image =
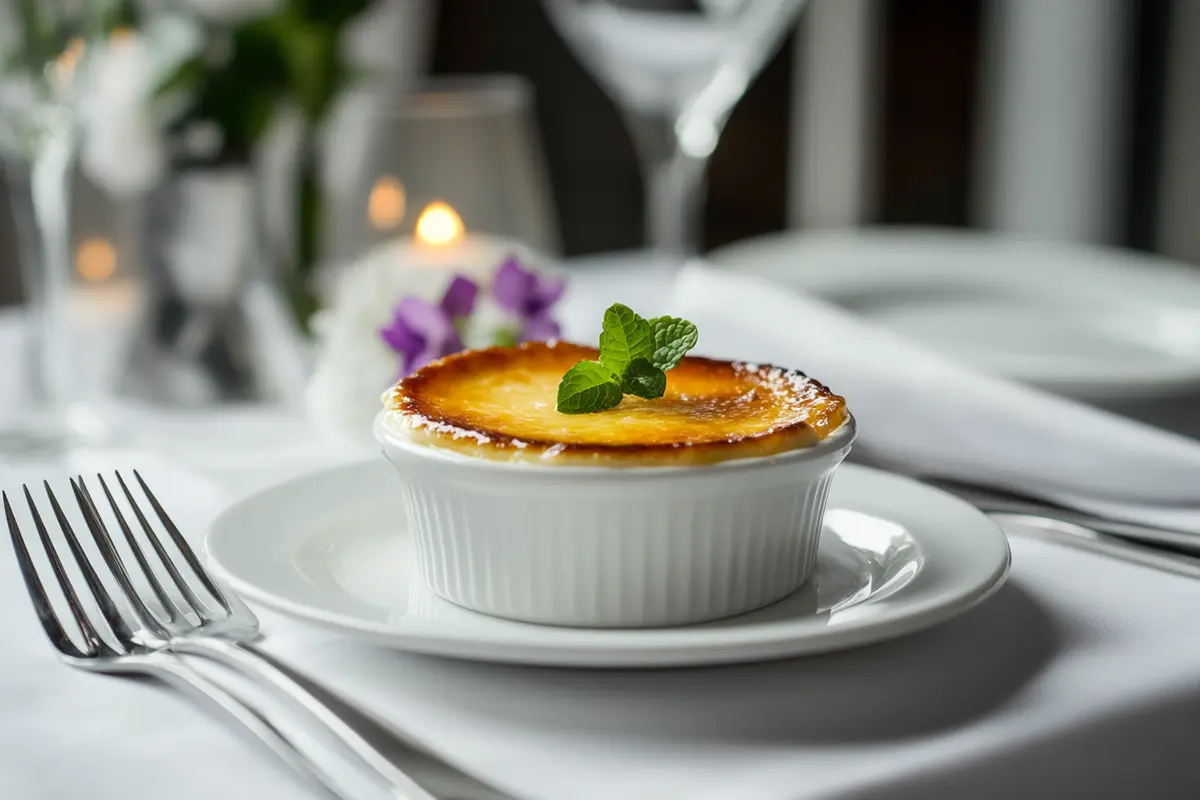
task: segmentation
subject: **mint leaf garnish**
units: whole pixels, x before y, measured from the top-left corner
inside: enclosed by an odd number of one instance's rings
[[[602,364],[592,361],[584,361],[576,364],[564,376],[558,388],[556,408],[560,413],[571,414],[598,412],[617,406],[623,397],[620,382]]]
[[[686,353],[694,347],[698,340],[698,330],[694,324],[682,319],[662,315],[649,321],[653,344],[650,360],[654,366],[664,371],[674,368]]]
[[[623,376],[629,363],[638,358],[650,359],[653,349],[653,344],[650,323],[625,306],[618,303],[611,306],[604,314],[603,327],[600,337],[600,363],[618,378]]]
[[[622,378],[622,391],[626,394],[631,394],[646,399],[656,399],[664,396],[667,379],[666,373],[644,358],[637,358],[630,362]]]
[[[666,371],[675,367],[698,340],[698,331],[695,325],[685,320],[666,316],[647,320],[620,303],[613,305],[605,312],[600,340],[599,361],[581,361],[568,371],[559,384],[556,407],[559,412],[569,414],[599,412],[618,406],[624,393],[651,400],[664,397],[667,383]]]

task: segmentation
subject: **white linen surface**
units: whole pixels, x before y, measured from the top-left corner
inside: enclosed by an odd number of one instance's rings
[[[830,305],[781,288],[764,279],[727,272],[697,263],[684,268],[667,304],[671,312],[697,323],[700,333],[698,353],[798,367],[846,397],[859,425],[859,442],[875,456],[931,476],[971,479],[1131,521],[1200,532],[1200,443],[1066,399],[975,372]]]
[[[480,665],[396,653],[363,645],[263,612],[269,649],[402,732],[521,797],[563,800],[670,798],[772,800],[815,797],[1060,797],[1195,796],[1200,790],[1200,762],[1192,756],[1200,706],[1200,583],[1015,535],[1013,576],[993,599],[956,621],[903,640],[829,656],[738,667],[636,672],[537,669]],[[54,800],[86,796],[96,800],[282,798],[314,796],[262,753],[174,695],[147,684],[81,674],[57,664],[29,608],[8,548],[0,548],[0,642],[0,783],[5,797]],[[301,422],[268,412],[232,412],[174,422],[143,417],[169,459],[134,451],[84,453],[53,474],[137,466],[191,536],[233,498],[316,465],[346,460],[312,439]],[[43,467],[0,468],[0,483],[7,491],[48,474]]]
[[[1200,583],[1030,538],[1013,528],[1013,569],[1008,584],[980,608],[936,629],[885,644],[820,657],[737,667],[628,672],[499,667],[414,656],[369,647],[263,611],[268,648],[396,730],[523,798],[554,800],[781,800],[860,797],[918,798],[1200,796],[1200,759],[1194,758],[1200,711]],[[729,286],[721,275],[693,269],[684,275],[670,306],[663,274],[634,300],[616,277],[580,280],[568,303],[570,336],[594,335],[602,308],[614,299],[686,315],[701,324],[701,350],[798,365],[850,397],[866,442],[879,451],[1061,497],[1076,492],[1097,503],[1168,503],[1194,521],[1200,468],[1196,445],[955,368],[818,304],[740,279]],[[0,557],[0,796],[30,800],[122,800],[316,797],[267,756],[179,697],[150,684],[82,674],[58,664],[31,611],[8,546]],[[117,468],[139,468],[187,533],[195,538],[228,502],[279,480],[360,456],[317,441],[302,420],[265,410],[230,409],[186,414],[138,411],[127,417],[127,449],[78,453],[62,465],[0,463],[0,487],[11,493],[23,483]],[[932,445],[888,425],[918,417],[946,430]]]

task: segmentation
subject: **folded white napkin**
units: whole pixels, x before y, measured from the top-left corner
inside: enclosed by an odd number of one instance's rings
[[[766,280],[694,264],[682,270],[669,303],[671,312],[697,323],[701,334],[697,353],[765,362],[799,368],[845,397],[859,424],[859,442],[876,457],[928,476],[965,479],[1014,490],[1078,508],[1133,521],[1200,532],[1200,443],[1064,399],[973,371],[835,307],[779,287]]]

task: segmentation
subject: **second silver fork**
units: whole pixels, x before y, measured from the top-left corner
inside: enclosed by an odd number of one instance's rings
[[[177,564],[147,518],[123,477],[117,472],[116,479],[128,505],[177,593],[172,595],[160,581],[113,494],[101,475],[97,479],[127,544],[156,604],[162,607],[162,619],[156,616],[133,582],[82,476],[72,483],[76,500],[105,560],[139,620],[150,622],[150,630],[161,629],[165,635],[149,645],[178,654],[201,656],[220,663],[282,695],[305,710],[335,740],[356,756],[377,778],[393,788],[399,797],[432,800],[430,795],[327,706],[250,643],[258,636],[258,617],[236,597],[227,593],[211,578],[174,522],[136,470],[133,476],[178,553],[211,602],[205,601]],[[472,782],[490,796],[501,797],[451,766],[441,764],[463,781]]]

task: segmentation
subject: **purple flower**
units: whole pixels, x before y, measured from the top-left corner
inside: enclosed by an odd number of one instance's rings
[[[461,319],[469,316],[474,309],[479,287],[471,280],[461,275],[455,275],[439,304],[435,305],[416,297],[409,296],[402,299],[396,308],[392,323],[380,330],[381,339],[401,356],[401,376],[406,376],[436,359],[465,349],[456,323]]]
[[[520,341],[542,340],[554,338],[560,334],[560,326],[551,315],[551,307],[564,295],[565,283],[560,279],[542,277],[535,272],[524,268],[516,258],[510,256],[501,264],[494,277],[492,291],[494,298],[501,307],[520,322]]]

